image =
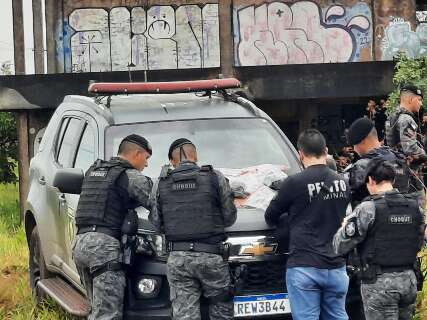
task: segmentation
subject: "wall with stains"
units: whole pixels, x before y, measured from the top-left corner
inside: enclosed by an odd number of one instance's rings
[[[218,68],[225,62],[236,67],[245,66],[358,62],[380,60],[391,60],[400,51],[411,57],[427,55],[427,20],[421,11],[417,23],[414,0],[229,0],[230,6],[220,5],[218,0],[112,0],[108,2],[97,0],[63,0],[55,37],[57,63],[64,72],[95,72],[135,70],[146,70]],[[224,13],[231,19],[224,20]],[[224,21],[230,22],[228,26],[224,26]]]
[[[255,1],[251,3],[247,1],[234,1],[234,20],[235,64],[240,66],[263,65],[350,62],[372,60],[372,13],[369,1],[359,1],[351,5],[341,4],[337,1],[328,3],[309,1]]]
[[[220,67],[219,19],[217,3],[181,5],[165,5],[139,6],[136,0],[133,4],[129,1],[128,6],[117,6],[109,8],[87,7],[66,7],[63,24],[63,46],[64,66],[66,72],[88,72],[117,71],[128,70],[128,65],[134,70],[151,70]]]

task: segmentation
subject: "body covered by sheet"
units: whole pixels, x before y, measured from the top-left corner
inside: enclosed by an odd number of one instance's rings
[[[229,179],[230,185],[235,195],[235,203],[237,207],[260,208],[258,209],[266,210],[270,202],[276,194],[276,189],[280,182],[287,178],[286,167],[279,165],[263,164],[261,165],[248,167],[240,169],[233,169],[223,168],[217,169],[221,172]]]

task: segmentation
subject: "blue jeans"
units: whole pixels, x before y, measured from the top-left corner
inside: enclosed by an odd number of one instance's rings
[[[311,267],[295,267],[287,269],[286,281],[292,313],[293,320],[347,320],[348,318],[345,308],[346,295],[348,290],[349,280],[345,267],[334,269],[322,269]]]

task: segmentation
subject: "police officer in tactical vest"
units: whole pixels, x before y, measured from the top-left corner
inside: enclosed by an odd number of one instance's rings
[[[346,167],[345,173],[349,180],[351,191],[352,205],[354,209],[365,197],[369,196],[365,183],[366,169],[370,161],[377,158],[389,161],[394,167],[396,171],[396,177],[393,186],[403,193],[416,192],[418,184],[414,183],[414,179],[409,179],[413,177],[406,162],[404,155],[395,150],[387,146],[383,146],[379,141],[375,125],[370,119],[365,117],[357,119],[353,122],[348,131],[348,143],[354,146],[354,149],[361,158],[347,168]]]
[[[170,287],[170,297],[172,304],[173,319],[186,320],[196,320],[201,319],[199,298],[202,294],[210,302],[209,311],[210,320],[233,319],[233,301],[230,293],[231,285],[230,272],[228,264],[223,258],[223,242],[226,238],[224,228],[233,224],[236,219],[236,208],[233,203],[234,199],[227,179],[219,172],[214,170],[211,166],[198,167],[196,147],[191,141],[182,138],[173,142],[170,147],[168,156],[174,169],[168,172],[164,170],[153,188],[153,195],[155,199],[149,219],[160,232],[164,233],[168,244],[169,257],[167,264],[167,275]]]
[[[121,241],[123,231],[129,233],[137,231],[137,217],[134,209],[141,205],[150,210],[149,196],[152,186],[151,180],[140,173],[145,168],[152,153],[152,148],[146,139],[138,135],[133,134],[123,139],[119,147],[118,156],[112,158],[108,161],[98,160],[90,167],[85,176],[76,214],[76,225],[78,230],[73,251],[74,259],[82,282],[86,289],[88,298],[92,307],[88,319],[122,319],[122,313],[125,284],[125,273],[122,259],[123,253]]]
[[[366,185],[371,196],[367,198],[350,214],[345,219],[334,237],[333,244],[337,254],[344,254],[358,246],[362,261],[361,278],[361,291],[366,320],[392,319],[411,320],[414,314],[417,290],[416,278],[413,269],[417,253],[422,247],[424,231],[424,215],[415,198],[411,195],[403,194],[393,188],[393,182],[395,178],[395,170],[392,164],[381,159],[371,160],[367,168]]]
[[[420,203],[424,208],[425,204],[425,197],[424,186],[422,182],[422,177],[420,177],[420,165],[427,162],[427,155],[423,143],[422,135],[420,131],[416,120],[414,119],[418,114],[423,103],[423,95],[420,89],[413,85],[409,84],[401,87],[400,94],[400,105],[395,112],[388,117],[386,124],[386,141],[389,146],[398,150],[405,155],[411,167],[419,175],[416,180]]]

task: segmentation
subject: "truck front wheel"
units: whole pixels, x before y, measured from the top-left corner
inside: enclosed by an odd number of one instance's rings
[[[53,275],[49,272],[46,266],[44,258],[41,250],[39,234],[38,233],[37,226],[35,226],[32,231],[30,236],[29,247],[29,262],[30,284],[34,298],[35,297],[37,304],[39,304],[43,301],[46,296],[37,286],[37,282],[43,279],[49,278]]]

